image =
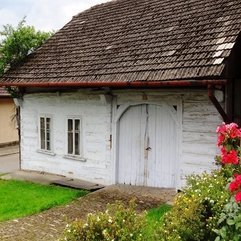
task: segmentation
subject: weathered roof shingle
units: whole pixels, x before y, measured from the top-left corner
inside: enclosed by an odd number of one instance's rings
[[[96,6],[77,15],[41,47],[27,58],[24,64],[7,72],[2,80],[3,82],[20,83],[69,82],[80,82],[84,81],[103,82],[157,81],[206,78],[212,79],[220,77],[225,66],[225,60],[229,57],[241,28],[241,0],[235,0],[130,0],[117,0]]]

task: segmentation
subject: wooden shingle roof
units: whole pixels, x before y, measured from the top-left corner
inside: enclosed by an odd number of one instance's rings
[[[156,81],[202,79],[216,79],[221,77],[229,56],[241,29],[241,0],[124,0],[116,0],[104,4],[98,5],[77,15],[59,31],[50,38],[43,46],[27,57],[23,64],[7,72],[2,79],[2,83],[45,83],[52,82],[56,83],[77,82],[121,82],[144,81]]]

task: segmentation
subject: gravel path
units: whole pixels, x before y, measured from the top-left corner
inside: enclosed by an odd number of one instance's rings
[[[116,186],[111,186],[90,194],[75,201],[74,201],[67,205],[53,208],[38,214],[18,219],[0,223],[0,241],[41,241],[45,240],[52,241],[56,241],[62,233],[67,223],[68,223],[77,218],[84,218],[87,213],[105,210],[107,203],[112,203],[116,200],[122,200],[127,203],[131,198],[135,197],[137,201],[139,211],[145,210],[158,205],[164,202],[168,202],[172,201],[174,194],[174,190],[150,188],[129,187],[118,185]]]

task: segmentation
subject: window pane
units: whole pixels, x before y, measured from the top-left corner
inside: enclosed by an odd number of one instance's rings
[[[41,138],[40,136],[41,140],[41,149],[45,149],[45,134],[44,130],[41,130]]]
[[[78,155],[80,154],[79,145],[79,133],[75,133],[75,153],[73,154]]]
[[[49,130],[50,130],[50,118],[46,118],[46,129]]]
[[[48,150],[52,149],[50,147],[50,121],[51,119],[50,118],[46,118],[46,143],[47,141],[46,145],[46,149]]]
[[[41,144],[40,142],[41,146],[40,147],[41,149],[45,149],[45,118],[41,117],[40,120],[40,140]]]
[[[46,140],[49,141],[50,141],[50,131],[47,131],[46,134]]]
[[[77,119],[75,121],[75,130],[78,131],[80,130],[80,121],[81,120]]]
[[[68,134],[68,154],[73,154],[73,134],[74,133],[70,132]]]
[[[68,119],[68,131],[73,131],[73,120],[72,119]]]
[[[41,117],[40,120],[40,129],[43,130],[45,129],[45,118]]]
[[[47,148],[45,149],[50,150],[50,141],[47,141]]]

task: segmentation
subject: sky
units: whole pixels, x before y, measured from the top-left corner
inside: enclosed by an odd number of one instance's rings
[[[110,0],[0,0],[0,30],[3,25],[10,24],[14,26],[21,20],[26,16],[26,24],[33,26],[38,30],[49,31],[53,30],[57,30],[64,26],[67,22],[71,20],[72,16],[73,16],[97,4],[104,3]]]

